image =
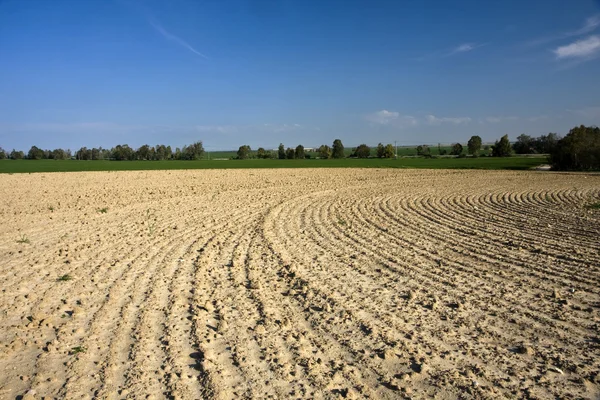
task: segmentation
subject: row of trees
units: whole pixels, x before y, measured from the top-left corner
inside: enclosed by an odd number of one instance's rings
[[[0,147],[0,159],[30,159],[34,160],[47,159],[54,159],[63,160],[73,158],[80,160],[159,160],[198,160],[203,158],[205,152],[201,140],[190,145],[186,145],[181,148],[176,148],[173,153],[171,146],[160,145],[154,146],[144,145],[135,150],[126,144],[116,146],[111,149],[95,148],[82,147],[73,154],[70,150],[59,149],[51,150],[43,150],[33,145],[26,155],[23,151],[14,150],[8,153]]]

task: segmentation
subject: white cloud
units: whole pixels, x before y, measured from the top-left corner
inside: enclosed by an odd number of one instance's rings
[[[393,112],[386,110],[382,110],[370,114],[366,116],[366,119],[370,121],[375,123],[384,125],[388,124],[392,121],[397,119],[401,115],[397,112]]]
[[[398,112],[385,110],[381,110],[367,115],[366,114],[365,119],[373,124],[383,125],[387,125],[399,128],[409,127],[418,125],[418,121],[415,117],[408,115],[402,115]]]
[[[430,125],[440,125],[443,123],[461,124],[465,124],[470,122],[473,120],[469,117],[437,117],[433,115],[427,115],[426,118],[426,122]]]
[[[587,18],[583,26],[578,30],[567,34],[569,36],[576,36],[585,34],[593,31],[600,27],[600,14],[598,14],[591,17]]]
[[[158,23],[150,19],[148,21],[151,26],[167,39],[173,41],[183,47],[187,49],[193,53],[206,59],[210,59],[207,56],[201,53],[184,40],[177,36],[169,32],[165,29]]]
[[[595,118],[600,119],[600,106],[591,106],[589,107],[585,107],[580,109],[570,110],[566,110],[569,112],[580,116],[588,119]]]
[[[485,117],[483,121],[490,123],[498,123],[506,121],[514,121],[518,120],[518,117],[514,116],[487,116],[489,117]]]
[[[455,53],[462,52],[467,52],[472,50],[476,48],[473,44],[468,43],[458,46],[454,51]]]
[[[600,53],[600,36],[593,35],[585,39],[579,40],[568,45],[558,47],[553,51],[558,59],[571,58],[588,58]]]

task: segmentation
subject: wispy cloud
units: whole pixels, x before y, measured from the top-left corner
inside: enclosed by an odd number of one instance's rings
[[[159,23],[152,19],[148,19],[149,24],[158,32],[162,35],[167,39],[172,41],[187,49],[195,54],[204,58],[209,59],[210,58],[198,51],[183,39],[169,32]]]
[[[419,123],[415,117],[408,115],[402,115],[398,112],[393,111],[389,111],[384,109],[379,111],[368,114],[365,117],[365,119],[373,124],[382,125],[391,125],[397,127],[402,127],[415,126]]]
[[[499,123],[507,121],[515,121],[519,119],[518,117],[514,116],[489,116],[484,118],[479,122],[495,123]]]
[[[431,114],[426,116],[426,120],[427,124],[436,126],[444,123],[459,124],[467,124],[473,120],[469,117],[437,117]]]
[[[596,35],[589,36],[590,37],[576,41],[567,45],[557,47],[553,51],[557,59],[580,58],[590,58],[600,53],[600,37]]]
[[[447,56],[454,55],[456,54],[469,52],[474,50],[487,44],[485,43],[463,43],[455,48],[447,54]]]
[[[595,15],[587,18],[579,29],[572,31],[560,33],[556,34],[531,40],[525,43],[525,46],[537,46],[560,40],[574,37],[584,35],[590,33],[594,31],[600,27],[600,13]]]
[[[567,112],[586,118],[590,119],[594,118],[595,119],[600,119],[600,106],[588,106],[590,107],[586,107],[578,109],[568,109]]]

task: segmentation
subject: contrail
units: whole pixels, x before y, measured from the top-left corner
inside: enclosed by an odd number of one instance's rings
[[[153,28],[154,28],[166,38],[173,41],[186,48],[197,55],[202,57],[208,60],[210,58],[195,49],[189,44],[185,41],[177,36],[174,35],[164,29],[161,25],[150,19],[148,21]]]

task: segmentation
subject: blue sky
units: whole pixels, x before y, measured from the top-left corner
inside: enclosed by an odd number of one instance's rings
[[[207,149],[233,149],[243,144],[273,148],[279,144],[315,146],[340,138],[348,146],[397,141],[402,144],[465,142],[475,133],[490,142],[507,133],[512,140],[522,133],[538,136],[553,131],[564,135],[575,124],[600,125],[600,2],[596,0],[459,1],[343,0],[85,0],[0,0],[0,148],[28,150],[32,144],[44,148],[111,147],[122,142],[135,146],[163,143],[178,146],[201,139]]]

